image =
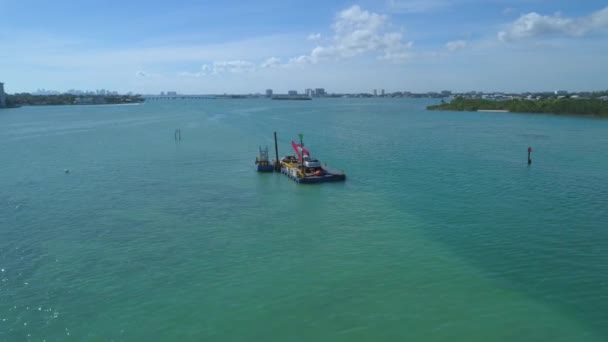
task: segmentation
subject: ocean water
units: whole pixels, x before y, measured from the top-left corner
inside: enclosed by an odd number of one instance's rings
[[[0,111],[0,341],[561,341],[608,341],[608,120],[564,116],[493,113],[428,112],[424,109],[432,100],[376,99],[327,99],[292,101],[236,100],[151,101],[140,106],[104,106],[29,107]],[[280,155],[291,154],[290,142],[301,132],[312,155],[349,175],[345,184],[298,185],[279,174],[259,174],[253,171],[258,145],[273,147],[273,131],[278,131]],[[532,165],[527,165],[527,146],[533,146]],[[174,142],[174,129],[182,129],[182,142]]]

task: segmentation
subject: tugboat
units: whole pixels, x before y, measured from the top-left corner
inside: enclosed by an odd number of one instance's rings
[[[256,168],[258,172],[272,172],[274,171],[274,167],[268,158],[268,147],[265,147],[265,149],[262,149],[260,145],[259,150],[259,156],[255,159]]]
[[[292,140],[292,146],[297,156],[287,156],[281,159],[280,164],[281,172],[297,183],[303,183],[307,184],[314,183],[332,182],[345,181],[346,177],[344,172],[331,169],[325,165],[322,165],[320,161],[311,157],[309,151],[304,147],[302,134],[300,134],[300,144],[299,144]]]

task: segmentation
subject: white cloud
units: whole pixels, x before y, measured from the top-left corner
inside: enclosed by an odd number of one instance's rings
[[[334,33],[333,39],[329,45],[315,47],[309,55],[304,55],[290,59],[290,64],[318,63],[327,60],[339,60],[353,57],[368,53],[376,53],[380,59],[395,61],[402,61],[408,58],[407,50],[412,47],[412,43],[403,43],[403,34],[399,32],[386,32],[390,22],[388,16],[363,10],[357,4],[338,13],[332,25]]]
[[[312,41],[316,41],[321,39],[321,34],[319,33],[315,33],[317,34],[311,34],[307,36],[307,39]]]
[[[316,46],[312,51],[310,55],[311,56],[305,56],[311,61],[315,63],[332,58],[333,57],[338,53],[337,49],[333,46],[324,47],[322,46]],[[302,58],[301,59],[301,55],[300,59],[301,60],[307,60]]]
[[[201,70],[198,72],[181,72],[177,75],[181,77],[194,78],[198,78],[203,76],[212,75],[216,75],[226,73],[241,73],[255,71],[256,69],[256,65],[250,61],[240,60],[232,60],[228,61],[216,61],[211,64],[205,64],[201,66]]]
[[[84,71],[92,69],[118,71],[131,75],[139,70],[145,70],[149,77],[151,71],[172,68],[173,75],[180,71],[179,65],[200,65],[202,61],[224,61],[238,59],[253,61],[262,61],[271,55],[288,54],[297,54],[302,48],[302,42],[297,39],[301,34],[284,34],[210,44],[181,44],[123,47],[109,47],[96,45],[92,46],[87,43],[76,43],[72,46],[64,48],[63,45],[54,46],[50,43],[33,37],[29,40],[17,41],[12,38],[7,42],[12,48],[8,50],[0,48],[0,65],[4,65],[9,57],[14,63],[25,64],[35,67],[48,67]]]
[[[198,78],[202,76],[204,74],[200,72],[195,73],[189,72],[181,72],[177,74],[179,75],[177,76],[183,77],[194,78]]]
[[[458,40],[454,41],[451,41],[446,44],[446,48],[450,51],[457,51],[465,48],[468,46],[468,42],[464,40]]]
[[[295,57],[290,59],[288,64],[291,65],[302,65],[306,64],[311,63],[311,58],[310,56],[302,55],[301,56]]]
[[[247,72],[255,70],[255,64],[251,62],[243,60],[233,60],[231,61],[225,61],[213,62],[212,69],[214,74],[227,72],[228,73],[238,73]],[[204,71],[205,66],[203,66]]]
[[[402,34],[398,32],[393,32],[389,33],[385,33],[382,38],[383,50],[383,55],[379,57],[380,59],[387,60],[394,62],[401,62],[407,60],[410,56],[407,51],[413,47],[413,42],[411,41],[405,44],[402,41]]]
[[[418,13],[427,12],[439,9],[445,7],[449,5],[448,1],[442,0],[387,0],[387,6],[390,11],[398,13]]]
[[[278,58],[274,57],[270,57],[264,62],[259,66],[262,68],[273,68],[281,66],[281,60]]]
[[[514,41],[533,37],[550,35],[583,36],[590,33],[602,30],[608,29],[608,7],[586,16],[573,18],[562,17],[559,13],[552,15],[543,15],[533,12],[523,15],[508,26],[505,30],[498,33],[498,38],[503,41]]]
[[[161,75],[161,74],[155,72],[151,72],[139,70],[135,73],[136,79],[142,80],[146,79],[148,81],[150,80],[159,78]]]
[[[358,30],[363,31],[376,31],[386,24],[388,18],[386,15],[382,15],[375,13],[370,13],[369,11],[363,10],[358,5],[354,5],[342,11],[338,14],[334,23],[332,26],[338,35],[343,35],[351,33]]]

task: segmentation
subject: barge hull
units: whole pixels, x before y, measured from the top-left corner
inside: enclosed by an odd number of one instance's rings
[[[321,176],[309,176],[302,178],[293,175],[287,167],[281,167],[281,173],[285,175],[292,180],[298,183],[303,184],[327,183],[330,182],[340,182],[346,180],[346,174],[339,174],[327,173]]]
[[[274,172],[274,166],[271,164],[266,165],[262,165],[258,164],[256,167],[257,172]]]

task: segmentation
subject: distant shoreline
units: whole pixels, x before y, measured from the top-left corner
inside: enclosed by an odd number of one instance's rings
[[[113,104],[115,103],[101,104],[37,104],[31,105],[29,104],[13,106],[4,107],[0,107],[0,109],[14,109],[26,107],[50,107],[73,106],[83,106],[87,107],[100,106],[135,106],[143,104],[145,102],[140,102],[136,103],[121,103]]]
[[[6,108],[16,108],[24,106],[55,106],[62,105],[66,106],[77,105],[114,105],[137,104],[142,103],[146,100],[138,95],[108,95],[85,96],[68,94],[58,95],[34,95],[27,93],[17,93],[19,94],[8,95],[6,99],[7,104]]]

